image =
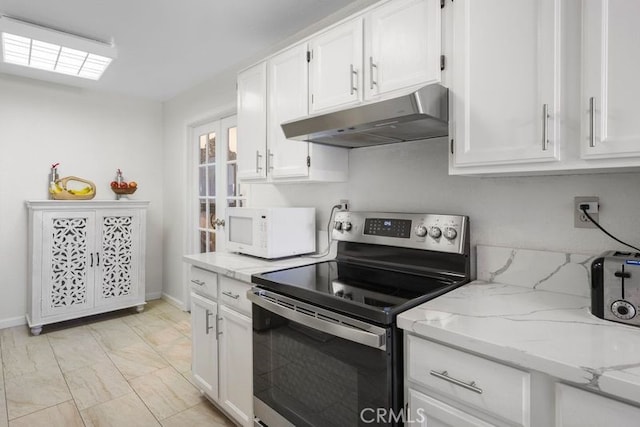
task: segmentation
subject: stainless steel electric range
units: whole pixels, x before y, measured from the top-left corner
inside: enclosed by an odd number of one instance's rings
[[[469,282],[469,217],[456,215],[361,212],[337,212],[331,237],[339,242],[336,259],[311,265],[255,275],[251,281],[256,285],[249,293],[253,314],[253,388],[256,425],[279,426],[341,426],[402,425],[406,410],[403,406],[403,351],[402,334],[396,325],[396,317],[400,313]]]

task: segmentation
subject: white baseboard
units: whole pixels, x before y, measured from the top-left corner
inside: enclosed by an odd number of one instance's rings
[[[27,324],[26,317],[24,316],[18,316],[20,317],[16,317],[4,319],[0,319],[0,329],[3,329],[11,327],[25,325]]]
[[[156,292],[146,293],[145,296],[145,300],[150,300],[161,299],[163,295],[164,294],[160,291]]]
[[[166,301],[170,304],[183,311],[187,311],[185,309],[184,303],[180,300],[165,293],[162,293],[162,294],[161,298]]]

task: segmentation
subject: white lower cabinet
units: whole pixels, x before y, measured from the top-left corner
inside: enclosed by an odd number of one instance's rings
[[[423,427],[491,427],[492,425],[480,419],[415,390],[410,388],[408,391],[409,419],[405,424]]]
[[[615,426],[628,426],[637,425],[640,419],[640,408],[612,399],[562,384],[556,384],[556,427],[592,427]]]
[[[217,317],[217,305],[214,301],[191,292],[192,347],[192,371],[194,379],[202,390],[202,391],[215,400],[219,398],[218,377],[218,370],[219,364],[218,356],[217,333],[215,325]]]
[[[195,382],[203,393],[239,425],[248,427],[253,425],[252,350],[252,329],[250,305],[245,295],[251,284],[231,279],[197,267],[192,266],[190,273],[192,308],[191,306],[192,329],[192,372]]]

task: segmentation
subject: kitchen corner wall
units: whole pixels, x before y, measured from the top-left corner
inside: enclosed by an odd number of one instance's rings
[[[114,179],[116,168],[121,168],[126,178],[140,183],[134,198],[150,201],[147,223],[146,288],[147,297],[159,298],[162,287],[162,273],[160,269],[162,253],[162,146],[162,111],[160,103],[126,96],[119,96],[9,76],[0,75],[0,328],[25,323],[27,285],[27,212],[24,200],[48,198],[48,174],[51,163],[60,162],[60,177],[72,175],[92,180],[97,186],[96,199],[115,200],[108,184]]]

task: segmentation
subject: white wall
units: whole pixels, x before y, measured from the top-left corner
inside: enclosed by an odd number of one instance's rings
[[[162,285],[161,261],[163,200],[162,177],[162,112],[160,103],[122,96],[118,96],[14,77],[0,75],[0,328],[16,322],[23,322],[26,309],[27,269],[27,213],[24,200],[48,198],[47,183],[50,164],[60,162],[60,177],[72,175],[92,180],[97,186],[96,199],[115,199],[108,185],[114,179],[116,168],[121,168],[126,178],[140,183],[134,198],[150,201],[147,234],[147,296],[159,297]]]
[[[350,152],[350,176],[348,192],[352,210],[374,210],[464,214],[470,217],[472,245],[481,244],[594,254],[607,250],[624,247],[612,240],[596,229],[575,229],[573,221],[573,196],[600,196],[600,223],[612,233],[632,244],[640,245],[640,173],[593,174],[583,175],[481,178],[448,176],[447,140],[438,139],[358,149]]]

